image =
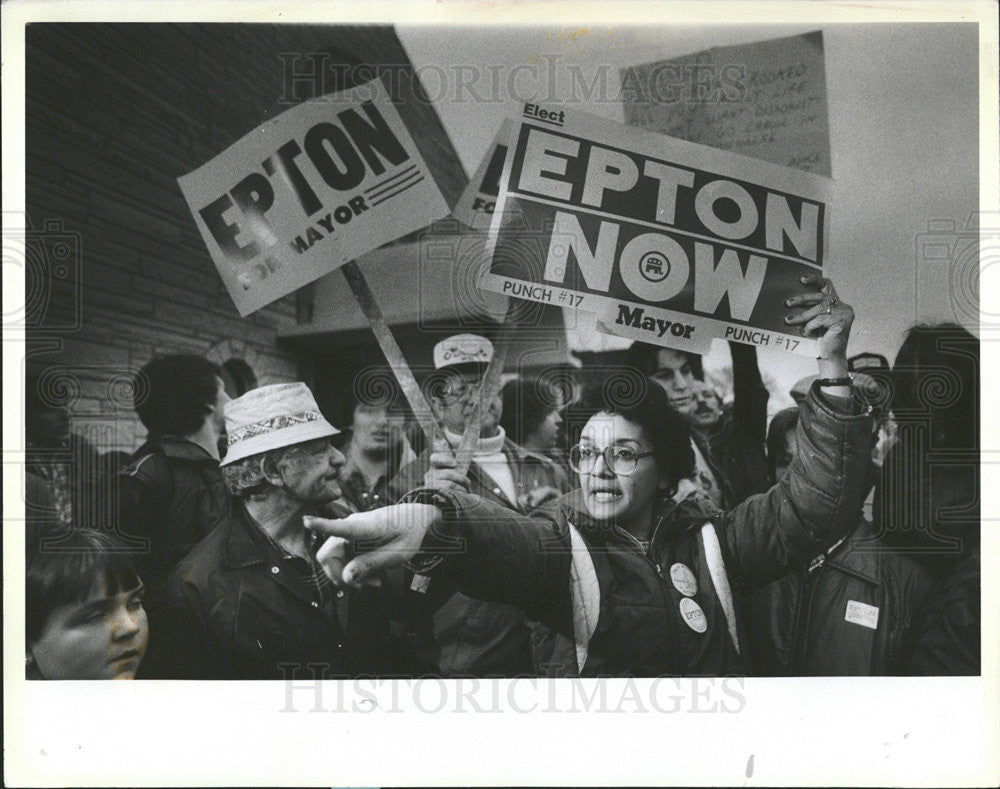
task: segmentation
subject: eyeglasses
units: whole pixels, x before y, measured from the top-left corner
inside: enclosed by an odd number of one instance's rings
[[[653,452],[638,452],[626,446],[609,446],[600,452],[589,446],[577,445],[572,448],[569,455],[569,464],[576,473],[589,474],[593,471],[599,456],[603,458],[606,466],[617,476],[628,476],[634,473],[640,459],[653,455]]]
[[[444,386],[440,391],[440,398],[447,403],[453,403],[461,400],[478,391],[482,385],[482,381],[478,379],[474,381],[465,380],[455,381]]]

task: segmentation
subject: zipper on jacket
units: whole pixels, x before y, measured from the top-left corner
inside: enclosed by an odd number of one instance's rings
[[[825,553],[813,559],[805,573],[803,592],[801,596],[801,607],[796,618],[796,626],[792,635],[792,657],[789,667],[792,676],[801,676],[804,665],[810,618],[812,599],[819,573],[826,561],[827,557]]]
[[[647,549],[643,548],[642,543],[627,530],[623,528],[621,530],[627,537],[649,564],[653,566],[657,572],[658,576],[662,577],[661,566],[651,558],[650,553],[652,546],[652,539],[650,542],[650,548],[647,552]],[[654,536],[656,530],[654,529]]]
[[[656,536],[665,519],[666,519],[664,515],[659,516],[651,534],[648,551],[646,553],[648,558],[653,564],[657,571],[658,575],[663,576],[661,565],[653,559],[652,554]]]

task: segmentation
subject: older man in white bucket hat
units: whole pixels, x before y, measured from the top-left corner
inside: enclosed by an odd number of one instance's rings
[[[329,504],[341,494],[338,481],[344,457],[329,441],[340,432],[323,417],[309,388],[301,382],[259,387],[230,402],[225,411],[228,447],[222,470],[233,501],[232,510],[181,563],[170,579],[166,617],[161,624],[162,660],[153,659],[154,676],[247,679],[257,678],[338,677],[379,671],[376,630],[381,619],[375,613],[374,589],[346,592],[333,584],[316,559],[321,546],[303,527],[303,515],[338,511]]]

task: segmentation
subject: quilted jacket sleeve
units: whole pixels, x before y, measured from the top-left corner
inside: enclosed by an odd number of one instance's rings
[[[442,526],[426,537],[423,546],[423,554],[444,557],[432,572],[435,577],[445,577],[455,583],[463,594],[480,600],[514,605],[530,617],[560,629],[571,619],[570,583],[571,543],[567,524],[557,504],[536,511],[532,516],[524,516],[472,494],[453,491],[443,492],[419,491],[407,498],[420,500],[431,496],[444,513]]]
[[[718,529],[730,578],[743,589],[759,587],[786,574],[820,553],[856,526],[861,514],[873,437],[873,421],[869,412],[860,413],[856,400],[826,398],[815,384],[801,410],[798,431],[798,451],[786,476],[767,492],[753,496],[720,517]]]

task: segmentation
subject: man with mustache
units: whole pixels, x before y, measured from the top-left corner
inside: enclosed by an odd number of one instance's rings
[[[565,492],[566,484],[556,465],[541,453],[532,452],[512,442],[500,425],[503,406],[499,393],[484,407],[479,438],[473,447],[473,461],[466,476],[456,474],[449,450],[459,446],[467,424],[480,397],[482,378],[493,355],[493,344],[487,339],[475,334],[458,334],[437,343],[434,350],[434,362],[437,373],[430,387],[430,406],[443,428],[443,437],[414,461],[401,469],[390,489],[397,499],[411,489],[426,485],[431,487],[458,485],[510,509],[525,513],[544,503],[544,494],[552,498]]]

